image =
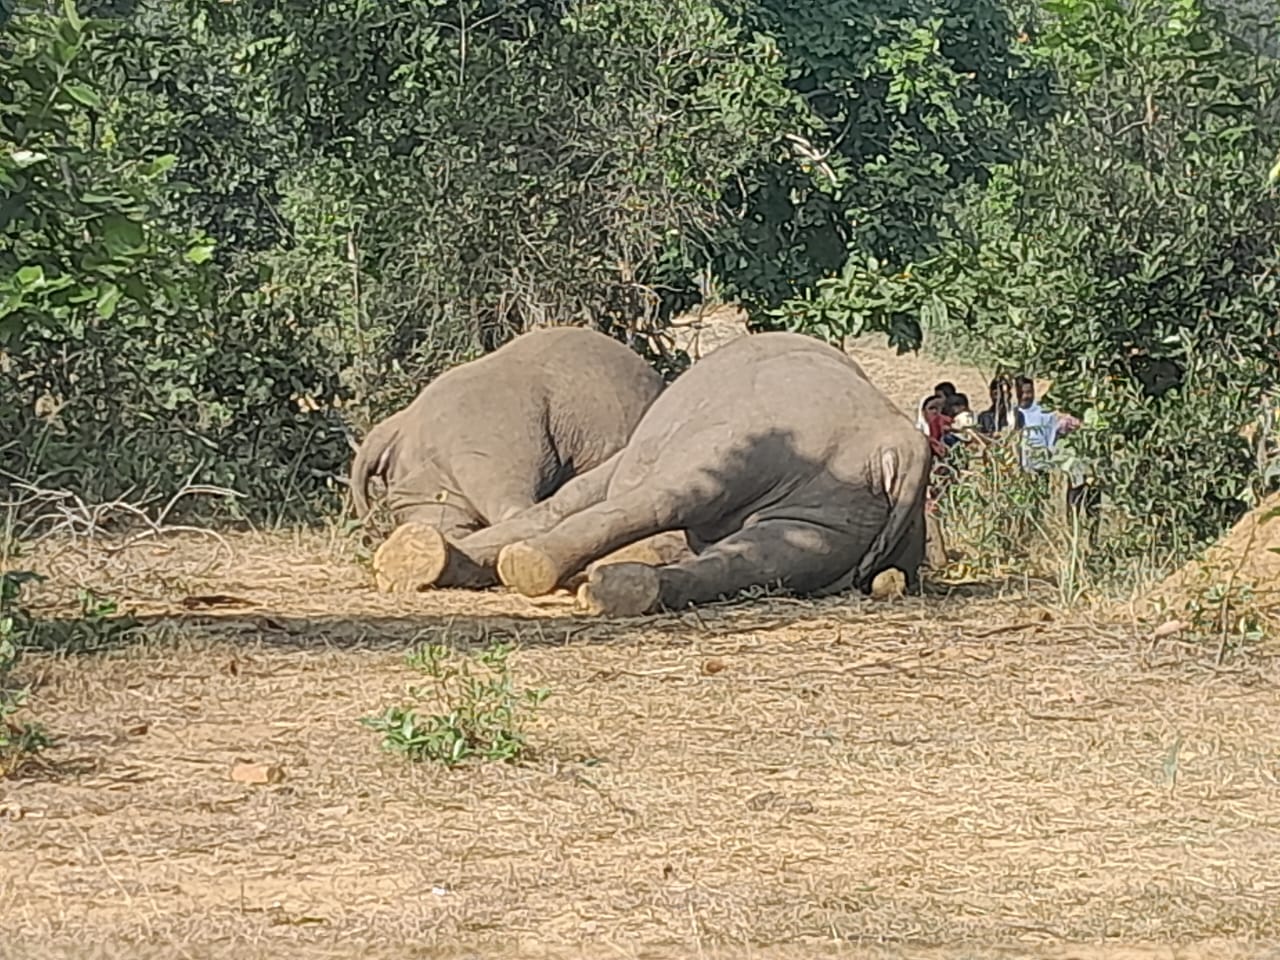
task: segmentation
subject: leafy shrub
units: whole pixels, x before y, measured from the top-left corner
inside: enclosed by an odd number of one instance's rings
[[[206,16],[211,32],[241,41],[239,102],[266,104],[271,115],[301,118],[289,131],[297,164],[289,178],[296,195],[322,199],[314,217],[297,208],[296,237],[330,251],[359,247],[363,290],[343,296],[344,326],[358,322],[383,357],[413,355],[425,332],[490,349],[527,327],[546,323],[589,322],[644,347],[648,335],[692,290],[686,268],[699,244],[715,242],[728,210],[720,201],[724,183],[737,169],[769,152],[780,135],[780,117],[795,100],[781,84],[783,69],[771,38],[738,30],[710,2],[623,0],[554,6],[477,0],[447,6],[425,3],[373,5],[347,0],[316,12],[312,4],[277,0],[254,4],[192,6]]]
[[[153,200],[177,158],[171,155],[144,157],[110,150],[111,127],[101,122],[106,107],[90,63],[95,45],[105,31],[100,23],[82,20],[71,1],[65,0],[60,18],[43,13],[44,4],[21,3],[4,33],[4,56],[0,58],[0,128],[12,146],[0,155],[0,182],[8,201],[1,226],[6,242],[0,249],[0,343],[10,345],[35,337],[81,338],[105,322],[136,323],[138,314],[174,314],[195,285],[188,281],[189,267],[207,260],[211,247],[206,237],[176,235],[151,222]]]
[[[1106,494],[1113,535],[1091,560],[1096,572],[1169,549],[1181,556],[1216,536],[1267,489],[1242,427],[1257,421],[1275,377],[1280,320],[1280,221],[1263,178],[1280,140],[1276,63],[1237,43],[1215,12],[1197,0],[1056,0],[1032,32],[1032,56],[1055,72],[1059,113],[1017,162],[996,169],[986,186],[955,208],[955,227],[947,251],[914,270],[882,281],[869,308],[878,315],[909,303],[956,348],[967,339],[973,354],[1054,382],[1045,404],[1082,417],[1087,425],[1064,444]]]
[[[213,263],[214,242],[200,227],[175,215],[176,198],[190,187],[173,177],[182,170],[177,155],[159,152],[139,134],[148,104],[113,85],[117,66],[137,38],[116,21],[82,19],[71,2],[56,16],[37,3],[23,3],[5,29],[6,54],[0,64],[0,125],[17,149],[0,154],[0,179],[12,212],[0,225],[6,241],[0,248],[0,434],[6,438],[6,469],[26,478],[71,485],[89,499],[109,500],[147,488],[176,489],[192,476],[241,489],[258,517],[313,507],[347,449],[341,422],[334,414],[338,375],[306,326],[241,275],[221,274]]]
[[[1212,538],[1239,515],[1251,494],[1252,456],[1238,430],[1255,419],[1274,377],[1280,308],[1275,270],[1280,234],[1273,197],[1262,188],[1261,175],[1278,136],[1276,68],[1232,41],[1217,14],[1190,0],[1117,7],[1082,1],[1064,6],[1063,22],[1046,31],[1043,46],[1074,78],[1075,105],[1026,172],[1024,197],[1036,217],[1032,247],[1005,289],[1035,286],[1035,309],[1028,296],[1025,322],[1037,342],[1040,367],[1058,381],[1054,391],[1061,406],[1094,411],[1096,429],[1080,431],[1078,447],[1114,500],[1132,517],[1163,516],[1198,542]]]
[[[511,646],[503,644],[492,645],[474,658],[456,653],[444,644],[426,644],[409,656],[409,662],[432,682],[408,690],[415,701],[430,703],[434,712],[421,714],[417,705],[390,706],[381,716],[361,718],[361,723],[382,734],[382,748],[403,755],[412,761],[430,761],[453,767],[471,760],[514,762],[527,753],[526,726],[538,706],[550,695],[547,689],[516,690],[508,662]]]
[[[742,246],[726,245],[713,261],[725,290],[752,305],[754,325],[801,330],[833,342],[868,332],[883,332],[903,350],[919,346],[931,303],[897,281],[910,266],[938,255],[949,207],[968,186],[985,184],[993,167],[1018,157],[1026,131],[1036,129],[1052,111],[1047,70],[1029,61],[1008,7],[994,0],[924,0],[798,4],[779,0],[740,3],[746,23],[775,36],[789,67],[788,85],[806,100],[808,122],[792,135],[809,137],[809,149],[799,149],[798,163],[775,162],[747,171],[738,196],[752,211],[742,228]]]

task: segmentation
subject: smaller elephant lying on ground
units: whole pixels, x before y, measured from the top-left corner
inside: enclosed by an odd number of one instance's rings
[[[363,518],[371,511],[367,491],[372,477],[384,478],[391,513],[398,524],[422,524],[455,538],[515,516],[557,491],[566,481],[605,462],[624,445],[643,414],[663,389],[663,380],[638,354],[604,334],[584,328],[560,327],[529,331],[488,355],[449,370],[427,385],[409,405],[374,426],[355,455],[351,471],[351,489],[357,514]],[[374,558],[380,587],[412,586],[412,563],[405,563],[397,531]],[[496,582],[491,571],[455,581],[452,586],[483,586]]]
[[[676,380],[649,408],[624,449],[598,467],[570,481],[552,497],[509,520],[455,541],[425,529],[420,543],[423,570],[448,578],[452,570],[495,567],[502,582],[528,596],[547,594],[585,568],[578,601],[589,612],[623,617],[711,602],[754,586],[777,585],[810,596],[838,592],[852,586],[868,592],[876,575],[895,567],[915,587],[925,551],[926,523],[924,503],[932,457],[926,439],[846,354],[811,338],[791,333],[765,333],[742,338],[717,350]],[[599,561],[622,546],[670,530],[684,530],[694,556],[659,564]]]

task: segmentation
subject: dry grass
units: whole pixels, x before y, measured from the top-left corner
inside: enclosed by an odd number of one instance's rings
[[[388,948],[306,946],[289,948],[287,956],[305,956],[311,960],[344,960],[358,954],[363,960],[555,960],[598,960],[601,956],[621,960],[849,960],[1280,960],[1280,951],[1273,948],[1222,941],[1173,947],[1148,945],[984,946],[941,948],[909,946],[830,944],[721,947],[713,945],[589,945],[570,947],[522,943],[505,947],[425,947],[414,944]],[[124,947],[105,945],[72,948],[42,947],[39,956],[44,960],[152,960],[233,958],[237,960],[274,960],[281,955],[279,945],[253,947],[186,944],[159,948],[137,945]],[[0,944],[0,958],[9,956]]]
[[[0,894],[8,942],[51,956],[140,956],[137,945],[211,944],[239,957],[307,948],[324,957],[355,945],[498,944],[562,944],[562,956],[800,956],[766,944],[812,944],[815,956],[876,957],[980,956],[1143,957],[1258,955],[1221,944],[1186,953],[1031,952],[1050,944],[1260,942],[1280,937],[1279,883],[1277,661],[1265,655],[1221,671],[1195,647],[1156,646],[1124,623],[1054,621],[1029,600],[996,596],[938,596],[883,606],[845,599],[806,603],[771,600],[621,624],[573,618],[564,598],[536,604],[505,595],[444,592],[399,600],[374,594],[343,540],[230,536],[221,555],[196,538],[137,545],[111,559],[45,551],[27,561],[59,578],[44,597],[52,613],[78,580],[121,596],[152,621],[146,637],[114,652],[28,659],[40,675],[40,719],[68,737],[49,775],[6,785],[0,807],[22,819],[0,820]],[[554,689],[532,734],[538,757],[523,768],[412,769],[383,754],[356,720],[396,699],[411,677],[401,655],[418,638],[466,642],[518,637],[517,679]],[[286,780],[268,787],[232,783],[227,771],[239,759],[283,764]],[[218,592],[245,604],[199,614],[184,609],[183,597]],[[817,948],[836,941],[865,947],[840,953]],[[977,947],[985,943],[1022,944],[1010,954]],[[106,944],[118,952],[85,953],[84,944]],[[926,945],[968,945],[938,954]]]

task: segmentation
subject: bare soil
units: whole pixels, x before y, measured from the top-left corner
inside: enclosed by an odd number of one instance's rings
[[[64,738],[45,766],[0,786],[0,957],[614,957],[1166,960],[1280,956],[1280,657],[1269,647],[1215,666],[1213,649],[1151,639],[1149,628],[1121,616],[1086,620],[999,585],[934,586],[927,597],[879,603],[847,597],[812,603],[769,598],[630,622],[578,618],[565,595],[534,602],[498,591],[390,597],[373,591],[366,550],[338,535],[291,533],[170,537],[115,547],[50,540],[20,562],[52,577],[35,596],[43,615],[66,615],[81,584],[120,599],[147,627],[88,651],[28,656],[38,718]],[[405,699],[407,650],[426,639],[473,647],[498,639],[517,639],[516,680],[553,691],[529,733],[536,754],[526,763],[443,770],[386,755],[359,719]],[[246,785],[229,774],[239,761],[280,766],[279,782]],[[940,376],[917,369],[927,390]]]

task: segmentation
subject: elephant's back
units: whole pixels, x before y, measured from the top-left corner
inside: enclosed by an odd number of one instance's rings
[[[471,420],[481,416],[521,427],[579,409],[590,410],[597,420],[628,419],[627,433],[663,386],[663,381],[644,359],[624,345],[597,331],[576,327],[550,327],[527,331],[490,353],[447,370],[422,389],[412,404],[420,409],[450,409]]]
[[[689,483],[699,476],[760,491],[797,484],[850,451],[883,444],[912,443],[923,439],[912,423],[866,376],[859,365],[841,351],[804,334],[773,332],[748,335],[725,345],[691,367],[653,402],[632,436],[616,473],[618,486],[641,486],[652,476],[686,474]]]
[[[679,434],[732,431],[741,434],[782,431],[811,442],[846,433],[850,424],[869,419],[914,429],[912,424],[848,354],[803,334],[771,332],[748,335],[725,345],[688,369],[653,402],[637,431],[637,436],[669,437]]]
[[[561,457],[579,474],[599,464],[623,448],[653,402],[662,394],[665,385],[661,377],[639,354],[605,334],[583,328],[557,328],[539,331],[545,351],[542,369],[548,415],[548,429]]]

